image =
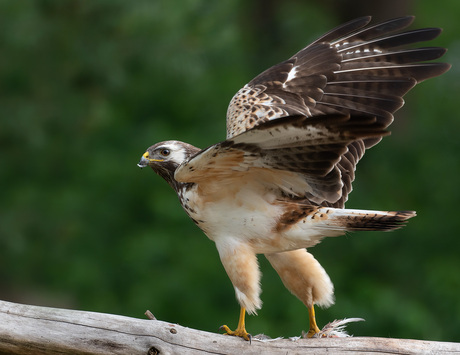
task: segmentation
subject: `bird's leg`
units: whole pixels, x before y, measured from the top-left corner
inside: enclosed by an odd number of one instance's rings
[[[230,330],[228,326],[226,325],[222,325],[219,329],[225,331],[227,335],[237,336],[249,341],[251,340],[251,335],[246,331],[245,326],[245,319],[246,309],[242,306],[240,310],[240,315],[238,325],[235,331]]]
[[[320,330],[317,325],[316,322],[315,316],[314,305],[312,304],[309,308],[308,306],[309,316],[309,324],[310,328],[307,334],[307,337],[310,338],[314,337],[314,336],[320,332]]]

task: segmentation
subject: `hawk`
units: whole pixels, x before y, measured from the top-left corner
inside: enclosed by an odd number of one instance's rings
[[[402,97],[419,82],[442,74],[450,68],[449,64],[430,61],[441,57],[447,50],[438,47],[406,48],[411,44],[436,38],[442,31],[436,27],[401,32],[415,20],[410,15],[370,26],[371,17],[358,18],[331,30],[287,60],[264,71],[236,93],[227,109],[227,139],[202,150],[189,144],[172,140],[150,146],[140,159],[139,167],[150,167],[168,182],[178,195],[181,205],[192,220],[216,245],[221,261],[233,285],[241,309],[237,328],[233,331],[225,325],[221,327],[227,334],[251,339],[245,328],[245,313],[254,314],[261,306],[260,273],[256,254],[264,254],[287,288],[305,304],[309,312],[309,338],[320,332],[315,320],[314,305],[326,307],[334,303],[332,282],[324,269],[308,250],[326,237],[334,237],[353,231],[387,231],[399,228],[416,213],[412,211],[375,211],[344,208],[355,177],[355,168],[367,149],[375,145],[390,132],[385,129],[393,122],[393,115],[404,103]]]

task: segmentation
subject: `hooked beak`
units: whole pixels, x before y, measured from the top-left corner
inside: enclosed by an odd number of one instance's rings
[[[148,166],[150,162],[160,162],[164,160],[153,159],[150,159],[149,157],[149,153],[147,152],[145,152],[141,158],[138,164],[137,165],[138,167],[143,168]]]
[[[138,164],[137,165],[138,167],[143,168],[148,166],[149,160],[143,156],[142,156]]]

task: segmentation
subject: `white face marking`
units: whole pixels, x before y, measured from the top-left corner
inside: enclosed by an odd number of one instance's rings
[[[185,148],[181,145],[175,142],[167,142],[156,148],[156,151],[161,152],[161,149],[162,150],[166,149],[170,151],[169,155],[164,157],[165,162],[166,161],[172,161],[178,164],[179,165],[184,161],[186,160],[186,153]]]

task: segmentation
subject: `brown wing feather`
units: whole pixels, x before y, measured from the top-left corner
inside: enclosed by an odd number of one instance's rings
[[[399,49],[403,46],[436,38],[442,31],[437,28],[428,28],[395,33],[411,24],[414,18],[410,17],[397,18],[380,24],[365,27],[370,21],[369,16],[351,21],[331,31],[297,53],[289,59],[266,70],[251,81],[235,95],[230,104],[227,116],[227,137],[229,138],[268,120],[299,114],[309,117],[321,114],[364,114],[375,115],[385,128],[393,121],[393,113],[403,105],[402,96],[419,82],[441,74],[451,67],[446,63],[421,63],[439,58],[446,52],[443,48],[431,48]]]
[[[354,162],[360,155],[353,142],[362,142],[363,138],[379,138],[389,133],[382,129],[375,118],[367,116],[326,115],[316,117],[294,116],[281,120],[275,120],[261,124],[237,136],[203,150],[178,168],[175,174],[175,179],[180,182],[193,182],[218,181],[221,187],[230,181],[234,181],[236,175],[242,177],[249,174],[260,179],[260,184],[269,185],[280,196],[289,195],[294,198],[308,198],[313,204],[333,204],[342,199],[345,184],[345,192],[351,185],[351,181],[341,179],[344,170],[351,169],[350,176],[353,177]],[[349,161],[342,159],[342,157],[349,157]],[[363,143],[357,143],[358,148]]]
[[[342,25],[330,31],[289,59],[264,71],[245,86],[231,100],[227,114],[227,138],[231,138],[268,121],[295,115],[310,117],[335,114],[354,115],[368,115],[376,118],[378,124],[383,128],[388,127],[393,120],[393,115],[404,103],[402,97],[419,82],[440,75],[450,68],[449,64],[426,62],[439,58],[445,53],[445,49],[436,47],[408,49],[401,47],[436,38],[442,32],[438,28],[429,28],[400,32],[414,21],[414,17],[408,16],[369,26],[370,17],[359,18]],[[378,143],[382,137],[366,137],[359,141],[351,142],[336,164],[343,186],[342,197],[333,204],[337,207],[342,207],[351,189],[356,165],[363,155],[366,149]]]

